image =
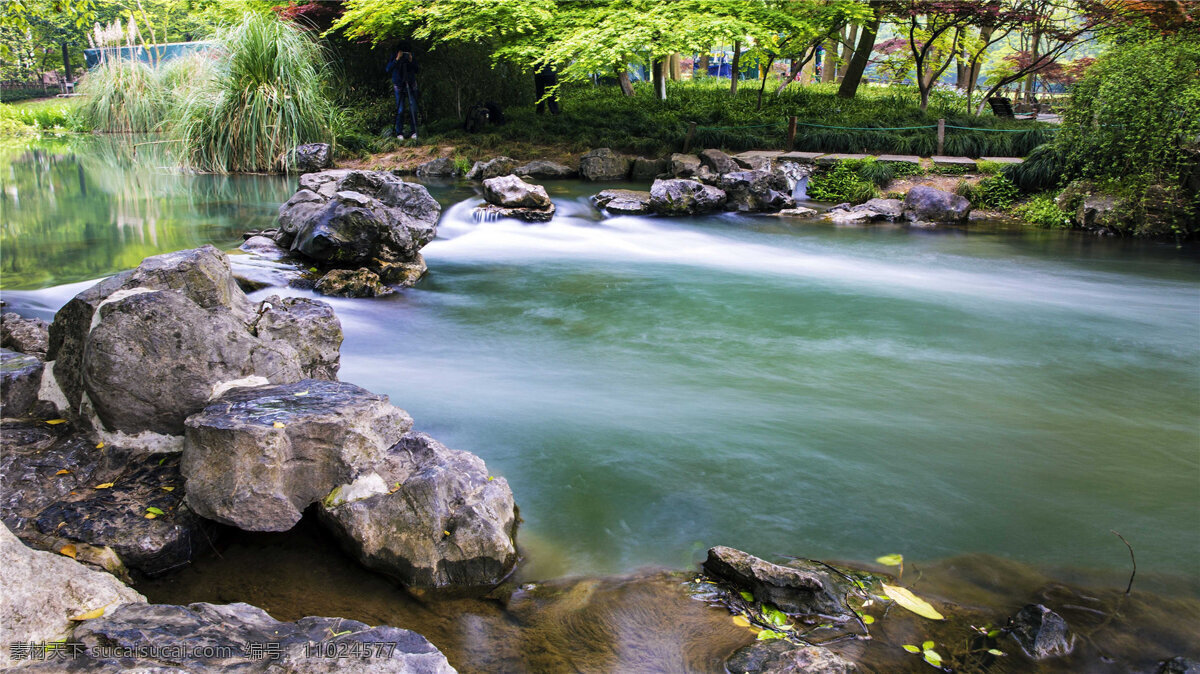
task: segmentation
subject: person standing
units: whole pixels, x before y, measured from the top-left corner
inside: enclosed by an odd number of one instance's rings
[[[558,81],[556,72],[553,66],[547,63],[542,69],[535,73],[534,77],[535,81],[536,94],[538,101],[536,109],[537,114],[542,114],[546,105],[546,100],[543,100],[547,91],[553,89],[548,101],[551,114],[556,115],[560,113],[558,94],[556,87]]]
[[[408,113],[407,117],[411,124],[412,132],[411,139],[417,139],[417,119],[416,102],[417,90],[416,75],[418,71],[418,66],[413,57],[409,43],[401,43],[400,48],[392,59],[387,64],[386,71],[390,74],[397,106],[394,125],[394,132],[397,138],[406,138],[403,132],[406,107]]]

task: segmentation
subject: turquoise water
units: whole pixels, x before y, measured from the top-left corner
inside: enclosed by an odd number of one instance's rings
[[[331,299],[346,330],[341,378],[389,396],[444,443],[482,455],[493,473],[508,477],[521,510],[525,577],[624,572],[645,565],[689,566],[711,545],[830,559],[865,560],[896,551],[914,561],[985,552],[1073,575],[1125,582],[1129,554],[1109,530],[1119,530],[1137,550],[1139,578],[1196,591],[1200,542],[1200,269],[1195,248],[996,226],[933,233],[885,227],[856,229],[735,216],[672,220],[626,217],[603,219],[585,203],[594,187],[570,182],[550,184],[560,215],[548,225],[472,221],[470,186],[431,186],[446,207],[439,238],[424,250],[431,272],[416,288],[373,300]],[[65,177],[51,204],[43,189],[23,188],[20,207],[4,198],[3,287],[11,307],[45,316],[79,289],[57,284],[110,273],[139,261],[115,239],[112,209],[73,197]],[[231,248],[241,230],[261,226],[292,188],[285,179],[229,178],[206,192],[194,188],[204,177],[163,173],[155,184],[188,185],[149,202],[181,232],[161,249],[210,242]],[[55,266],[93,254],[94,241],[106,241],[118,253],[78,271],[11,282],[10,262],[59,251]],[[36,162],[13,161],[1,186],[39,184],[27,174],[58,181]],[[55,230],[56,213],[86,210],[93,231]],[[78,160],[84,180],[101,170]]]

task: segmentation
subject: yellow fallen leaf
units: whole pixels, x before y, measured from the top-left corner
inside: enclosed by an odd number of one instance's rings
[[[175,488],[172,486],[165,486],[161,488],[161,489],[168,492],[172,492]]]
[[[933,620],[943,620],[944,616],[935,609],[926,601],[917,597],[906,588],[880,583],[883,589],[891,599],[904,608],[923,617]]]
[[[99,442],[96,446],[97,449],[101,449],[105,447],[105,443],[103,442]]]
[[[148,512],[143,516],[147,519],[154,519],[158,516],[157,515],[153,513]]]
[[[862,618],[863,623],[869,625],[875,623],[875,618],[870,615],[863,615]]]
[[[70,617],[69,620],[76,621],[84,621],[98,618],[104,615],[106,608],[112,604],[111,603],[101,607],[76,616]]]
[[[490,481],[492,481],[496,478],[493,476],[488,476],[487,480]]]
[[[69,474],[70,472],[71,471],[65,469],[61,469],[55,473],[56,476],[61,475]]]
[[[736,615],[732,617],[732,622],[736,625],[740,627],[750,627],[751,623],[744,616]]]
[[[61,419],[56,419],[46,420],[45,423],[49,425],[56,425],[66,423],[67,420],[59,418]]]
[[[449,531],[445,530],[444,529],[443,533],[445,536],[449,536],[451,535]]]
[[[273,423],[273,427],[278,429],[280,428],[284,428],[285,424],[281,422],[277,421]]]
[[[302,391],[294,393],[294,396],[301,397],[299,396],[304,396],[308,395],[309,391],[305,390],[306,391]]]
[[[114,482],[103,483],[99,484],[94,487],[96,489],[106,489],[110,488],[114,486]]]
[[[70,557],[74,559],[77,557],[77,550],[75,545],[71,544],[67,544],[60,548],[59,552],[63,555]]]

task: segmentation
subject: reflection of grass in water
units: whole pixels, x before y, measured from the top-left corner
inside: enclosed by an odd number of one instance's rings
[[[13,168],[0,177],[0,202],[6,215],[0,235],[4,253],[0,268],[3,272],[2,287],[9,289],[38,287],[95,278],[136,266],[145,256],[211,243],[232,248],[244,230],[269,225],[277,204],[287,198],[291,183],[283,178],[259,176],[233,177],[184,173],[173,169],[172,151],[163,144],[138,146],[136,156],[130,139],[74,139],[0,144],[0,158]]]

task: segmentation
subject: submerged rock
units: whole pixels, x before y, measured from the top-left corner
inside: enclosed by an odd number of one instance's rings
[[[1161,662],[1156,674],[1200,674],[1200,661],[1182,657],[1177,657]]]
[[[43,375],[44,363],[35,356],[16,352],[5,348],[0,348],[0,416],[7,418],[15,418],[25,416],[33,411],[38,400],[38,395]]]
[[[1035,660],[1041,660],[1069,655],[1073,651],[1075,639],[1070,633],[1066,621],[1058,614],[1041,604],[1031,604],[1023,607],[1013,619],[1011,634],[1028,656]]]
[[[477,161],[468,172],[465,177],[470,180],[482,180],[496,177],[504,175],[512,174],[517,166],[517,161],[511,158],[505,156],[501,156],[484,161]]]
[[[793,614],[840,616],[848,612],[837,586],[829,571],[819,566],[800,561],[784,566],[771,563],[739,550],[723,546],[718,546],[710,549],[703,567],[706,572],[750,592],[760,601],[773,603],[782,611]]]
[[[608,148],[600,148],[591,151],[582,156],[580,162],[580,173],[584,179],[591,181],[622,181],[628,178],[632,164],[632,158],[619,154]]]
[[[179,472],[179,456],[138,452],[110,445],[97,447],[95,442],[75,433],[64,433],[40,423],[6,424],[0,430],[3,440],[0,462],[0,518],[30,546],[56,552],[69,543],[77,547],[77,558],[107,566],[104,559],[85,556],[83,547],[112,550],[119,565],[110,569],[117,573],[124,566],[153,576],[186,564],[208,546],[207,525],[184,504],[184,484]]]
[[[46,321],[36,318],[25,318],[13,313],[4,313],[0,318],[0,347],[46,360],[49,341],[49,326]]]
[[[104,617],[84,622],[74,631],[74,640],[84,648],[80,657],[44,665],[54,671],[93,671],[282,672],[307,673],[353,671],[405,674],[453,674],[445,656],[424,637],[409,630],[385,626],[373,627],[357,621],[340,618],[306,617],[291,623],[274,620],[262,609],[243,603],[220,605],[196,603],[188,605],[126,604],[107,613]],[[32,671],[43,671],[42,667],[34,666]]]
[[[396,291],[382,282],[378,274],[365,268],[361,268],[356,270],[336,269],[325,274],[315,285],[315,290],[325,295],[347,297],[375,297],[391,294]]]
[[[575,177],[578,172],[568,166],[548,160],[534,160],[514,169],[513,173],[519,176],[546,179],[562,179]]]
[[[411,428],[412,420],[404,411],[390,405],[386,396],[374,394],[351,384],[318,380],[306,380],[287,385],[235,389],[220,396],[198,413],[188,418],[181,469],[187,483],[187,502],[199,515],[249,531],[286,531],[300,520],[303,509],[329,496],[333,489],[361,477]]]
[[[12,663],[12,645],[56,641],[69,637],[77,622],[70,619],[99,609],[111,614],[125,604],[145,602],[145,598],[108,573],[93,570],[62,554],[34,550],[26,546],[5,526],[0,526],[0,585],[5,595],[0,604],[0,664],[6,666]],[[49,663],[61,668],[61,663]]]
[[[320,516],[342,540],[345,547],[365,565],[394,577],[412,588],[476,587],[494,585],[507,576],[518,559],[514,539],[517,520],[512,493],[505,479],[489,476],[485,463],[472,453],[448,448],[422,433],[408,433],[377,463],[370,474],[340,488],[321,504]]]
[[[737,651],[726,660],[725,667],[730,674],[846,674],[858,671],[857,666],[829,649],[817,646],[799,646],[788,641],[773,640],[756,642]]]
[[[652,212],[650,205],[651,194],[647,191],[640,191],[620,189],[607,189],[591,197],[591,201],[596,207],[614,214],[627,215],[640,215],[647,214]]]
[[[906,195],[903,204],[903,213],[906,218],[914,222],[925,222],[938,224],[947,223],[966,223],[972,207],[966,198],[925,185],[919,185],[910,189]]]
[[[786,193],[787,184],[782,175],[766,170],[732,171],[723,175],[721,181],[721,186],[727,197],[725,205],[726,210],[749,212],[772,212],[794,207],[796,202]]]
[[[297,170],[303,173],[318,171],[332,167],[332,147],[326,143],[312,143],[298,146],[295,151],[295,165]]]
[[[655,212],[666,215],[691,215],[707,213],[719,210],[724,206],[726,195],[722,190],[693,180],[675,179],[661,179],[655,181],[650,191],[651,196],[650,205]]]

